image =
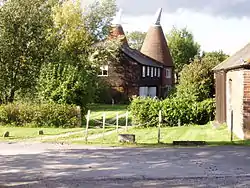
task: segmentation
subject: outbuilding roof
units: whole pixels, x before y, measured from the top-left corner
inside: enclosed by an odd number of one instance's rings
[[[215,67],[214,66],[213,71],[227,70],[231,69],[235,69],[241,67],[247,66],[250,65],[250,43],[247,44],[247,45],[231,56],[221,63]]]

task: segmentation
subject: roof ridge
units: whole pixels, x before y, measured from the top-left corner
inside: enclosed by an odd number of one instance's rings
[[[134,49],[129,46],[127,46],[128,48],[136,53],[138,53],[138,55],[140,55],[153,61],[157,63],[162,66],[162,63],[150,57],[138,50]]]
[[[212,69],[213,71],[217,70],[221,70],[229,68],[230,67],[223,67],[223,65],[227,64],[230,60],[237,57],[237,55],[238,55],[245,50],[247,50],[247,47],[250,47],[250,42],[249,42],[242,48],[241,48],[234,53],[234,54],[230,56],[219,64],[217,65]],[[239,64],[240,65],[245,65],[245,64],[244,60],[243,63]],[[230,68],[233,68],[234,67],[232,64]],[[242,57],[240,57],[239,59],[240,61]],[[242,53],[241,56],[243,55]],[[236,64],[236,61],[235,62]]]

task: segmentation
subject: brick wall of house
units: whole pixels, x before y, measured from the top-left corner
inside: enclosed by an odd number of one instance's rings
[[[244,138],[246,139],[250,139],[250,70],[244,70],[244,90],[243,107],[243,129],[245,134]]]
[[[230,131],[231,125],[231,110],[233,110],[233,128],[234,132],[239,138],[244,139],[243,122],[243,98],[245,94],[244,91],[244,80],[245,74],[244,70],[235,70],[227,72],[226,79],[226,109],[227,124]],[[231,80],[231,92],[230,89],[230,78]],[[230,96],[231,98],[231,106],[230,103]],[[250,98],[250,94],[249,92],[249,96]]]

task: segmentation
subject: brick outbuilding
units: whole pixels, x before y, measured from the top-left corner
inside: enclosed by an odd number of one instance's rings
[[[250,139],[250,43],[223,62],[215,67],[213,70],[215,75],[216,95],[216,121],[220,123],[226,123],[230,129],[231,127],[231,122],[233,122],[233,130],[236,135],[242,139]]]

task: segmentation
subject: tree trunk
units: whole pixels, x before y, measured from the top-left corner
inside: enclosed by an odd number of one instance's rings
[[[8,103],[12,103],[14,100],[15,94],[15,90],[13,89],[11,89],[10,94],[6,101]]]

